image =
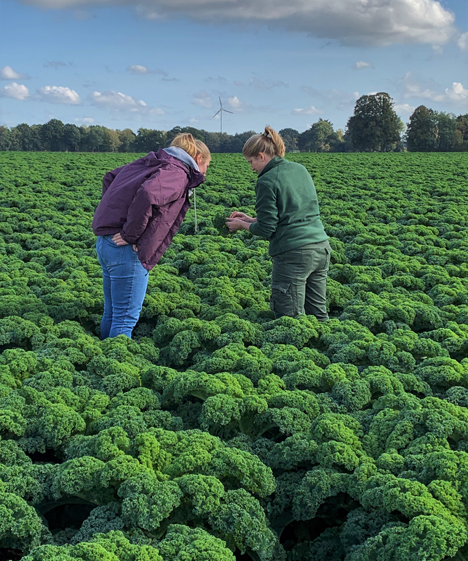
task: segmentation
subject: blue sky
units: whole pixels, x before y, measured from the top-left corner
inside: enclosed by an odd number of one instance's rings
[[[117,129],[146,127],[166,130],[178,125],[219,131],[219,121],[213,118],[220,95],[226,108],[233,112],[224,116],[223,129],[230,133],[263,129],[266,123],[279,130],[288,126],[303,131],[320,118],[330,119],[336,128],[344,128],[358,96],[384,90],[393,97],[398,115],[406,122],[414,108],[421,104],[440,111],[468,114],[468,9],[465,0],[287,0],[140,0],[2,0],[0,10],[2,29],[0,40],[0,124],[43,123],[54,117],[75,124],[98,124]]]

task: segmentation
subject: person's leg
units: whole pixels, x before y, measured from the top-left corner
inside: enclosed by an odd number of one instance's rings
[[[121,246],[124,248],[122,262],[110,268],[111,287],[112,299],[112,325],[109,336],[114,337],[123,334],[130,338],[133,330],[139,318],[147,288],[148,280],[148,272],[143,267],[131,245]]]
[[[311,271],[311,264],[310,253],[307,249],[299,248],[273,257],[272,285],[272,293],[270,301],[270,306],[275,315],[275,319],[285,316],[294,317],[305,312],[304,308],[306,289],[306,283]]]
[[[104,255],[105,247],[103,241],[102,236],[98,236],[96,247],[98,260],[102,268],[103,278],[104,306],[104,310],[100,328],[101,339],[108,338],[111,327],[112,321],[112,310],[111,289],[110,276],[106,264],[106,259]]]
[[[103,270],[103,279],[104,301],[104,311],[100,327],[101,338],[106,339],[109,335],[111,329],[112,323],[112,308],[111,287],[111,283],[110,276],[107,271]]]
[[[328,242],[325,244],[319,244],[322,246],[312,250],[312,271],[307,280],[306,286],[305,307],[305,313],[308,315],[314,315],[320,321],[327,321],[329,318],[326,307],[326,284],[331,254],[331,248]]]

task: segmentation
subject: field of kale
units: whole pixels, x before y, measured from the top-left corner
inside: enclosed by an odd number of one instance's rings
[[[102,342],[98,336],[104,298],[90,221],[101,194],[102,174],[137,157],[131,154],[11,153],[0,153],[0,533],[0,560],[55,561],[433,561],[468,558],[468,327],[468,158],[463,154],[292,154],[287,156],[306,165],[316,182],[323,220],[333,248],[328,293],[331,320],[322,324],[307,316],[274,320],[269,307],[271,268],[267,242],[242,231],[230,236],[223,219],[235,209],[254,214],[254,175],[241,155],[214,155],[206,182],[197,189],[199,232],[195,233],[192,209],[160,264],[152,270],[142,315],[131,340],[123,336]]]

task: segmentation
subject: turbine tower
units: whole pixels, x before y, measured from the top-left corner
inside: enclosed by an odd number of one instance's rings
[[[224,112],[232,114],[234,113],[223,108],[221,99],[219,96],[220,107],[219,111],[212,117],[215,118],[219,113],[220,115],[220,131],[222,135],[223,129],[223,112]]]

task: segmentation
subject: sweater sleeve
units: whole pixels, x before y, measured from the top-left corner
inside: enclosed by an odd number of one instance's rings
[[[277,229],[278,221],[278,212],[276,194],[274,190],[270,184],[266,182],[258,182],[257,185],[256,210],[257,216],[257,222],[251,223],[248,230],[253,234],[267,239],[271,239]]]

